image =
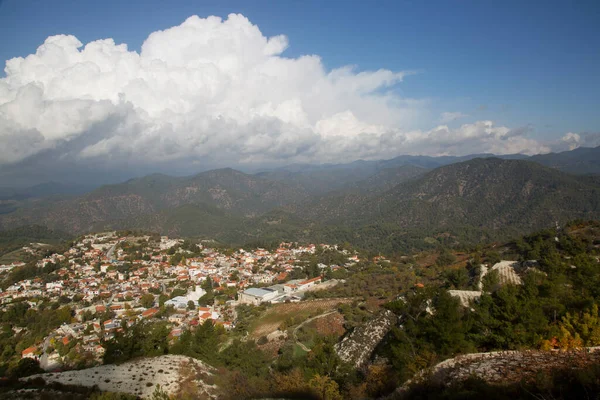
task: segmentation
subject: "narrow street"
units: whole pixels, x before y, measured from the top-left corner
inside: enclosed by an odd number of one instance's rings
[[[39,361],[40,367],[46,371],[49,370],[48,356],[46,352],[50,344],[50,340],[52,339],[53,335],[48,335],[45,340],[42,349],[42,354],[40,357]]]
[[[107,251],[106,256],[109,260],[111,260],[113,259],[113,255],[117,245],[119,244],[118,240],[117,243],[116,243]]]

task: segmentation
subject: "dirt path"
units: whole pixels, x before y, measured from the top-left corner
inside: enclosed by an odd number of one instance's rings
[[[332,299],[324,299],[304,301],[296,303],[287,303],[274,305],[258,318],[259,320],[251,330],[251,335],[256,339],[269,334],[278,329],[287,317],[295,317],[319,311],[329,311],[336,310],[340,304],[350,303],[356,299],[353,298],[336,298]]]

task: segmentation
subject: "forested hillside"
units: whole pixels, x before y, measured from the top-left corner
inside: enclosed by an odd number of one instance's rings
[[[139,216],[151,216],[165,210],[170,210],[187,204],[201,204],[220,209],[239,217],[255,215],[286,204],[301,200],[306,197],[304,193],[279,182],[268,181],[230,169],[223,169],[205,172],[191,177],[181,178],[157,174],[131,180],[121,184],[104,186],[78,198],[49,203],[42,202],[21,208],[10,214],[5,214],[0,220],[0,225],[6,229],[12,226],[24,225],[36,223],[50,227],[78,233],[92,230],[106,223]]]
[[[600,146],[593,148],[578,148],[571,151],[567,151],[559,153],[553,153],[531,156],[529,160],[537,163],[566,172],[576,174],[600,174]]]
[[[121,184],[104,186],[80,197],[30,201],[21,205],[10,203],[5,214],[0,215],[0,226],[4,229],[35,224],[75,234],[94,230],[136,228],[150,230],[174,236],[193,236],[240,244],[251,241],[276,240],[347,242],[366,250],[392,252],[430,248],[440,245],[460,246],[507,238],[520,233],[562,224],[575,218],[592,219],[600,217],[600,182],[595,175],[573,175],[556,170],[574,164],[567,162],[548,168],[532,161],[495,158],[487,156],[458,163],[455,158],[402,157],[384,162],[359,162],[338,166],[309,167],[300,166],[252,175],[229,169],[209,171],[190,177],[173,177],[157,174],[131,180]],[[404,162],[417,162],[430,167],[435,162],[449,164],[430,170]],[[573,160],[562,152],[557,157]],[[597,149],[587,149],[584,154],[593,153]],[[581,157],[582,162],[591,162],[587,157]]]
[[[72,236],[64,232],[50,229],[43,226],[34,225],[32,226],[25,226],[5,231],[0,231],[0,257],[6,254],[19,249],[24,246],[28,246],[31,242],[40,242],[44,243],[57,244],[65,240],[72,238]]]

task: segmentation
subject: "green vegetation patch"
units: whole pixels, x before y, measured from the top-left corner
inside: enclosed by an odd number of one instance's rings
[[[22,249],[18,249],[18,250],[13,251],[0,256],[0,265],[15,263],[22,262],[26,261],[27,257],[27,253]]]

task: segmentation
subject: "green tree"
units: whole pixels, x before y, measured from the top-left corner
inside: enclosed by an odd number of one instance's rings
[[[171,400],[171,399],[167,392],[162,389],[160,385],[157,384],[151,398],[151,400]]]
[[[270,362],[266,355],[256,345],[254,341],[250,340],[242,342],[237,339],[235,339],[231,345],[221,352],[219,358],[223,365],[232,370],[238,370],[248,376],[263,376],[267,373]]]
[[[559,327],[559,334],[555,345],[553,345],[551,340],[545,341],[543,347],[547,348],[558,347],[564,349],[574,348],[586,346],[596,346],[600,345],[600,319],[598,307],[595,303],[590,309],[580,313],[567,313],[561,320]]]
[[[201,297],[200,298],[197,303],[201,306],[206,307],[210,306],[214,304],[214,295],[211,291],[211,293],[207,293]]]
[[[309,371],[311,375],[333,376],[341,364],[341,361],[334,348],[335,339],[332,337],[320,338],[320,339],[309,354],[306,361],[305,368]]]
[[[494,292],[500,288],[500,281],[498,271],[494,270],[489,272],[483,277],[482,282],[483,290],[487,292]]]
[[[154,295],[153,295],[149,293],[146,293],[142,295],[140,299],[140,304],[143,306],[141,307],[150,308],[154,305]]]
[[[230,275],[230,277],[229,277],[231,281],[238,281],[239,279],[239,272],[236,270],[234,270]]]
[[[39,363],[37,360],[30,358],[22,358],[13,369],[9,370],[9,374],[11,377],[18,378],[29,376],[34,374],[43,373],[44,371],[40,368]]]
[[[212,279],[208,276],[201,286],[207,293],[212,293],[213,291],[213,284]]]
[[[155,323],[151,325],[149,330],[146,331],[145,339],[142,343],[142,351],[145,356],[157,356],[167,354],[169,348],[167,338],[170,332],[167,326],[167,322],[161,321],[162,322]]]
[[[469,285],[470,279],[468,271],[464,268],[457,269],[452,269],[445,272],[444,275],[446,279],[448,287],[452,289],[466,289]]]
[[[342,400],[343,398],[339,391],[339,386],[336,381],[327,376],[323,376],[316,374],[309,382],[309,387],[315,391],[318,395],[321,400]]]
[[[169,297],[168,296],[164,294],[160,294],[159,297],[159,305],[161,308],[168,299],[169,301]]]
[[[438,267],[442,267],[447,266],[452,264],[456,261],[456,257],[447,249],[443,249],[436,260],[436,264]]]
[[[490,267],[501,261],[501,259],[500,254],[496,251],[490,251],[485,254],[487,261],[490,265]]]

